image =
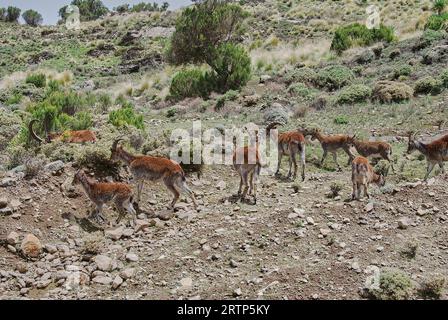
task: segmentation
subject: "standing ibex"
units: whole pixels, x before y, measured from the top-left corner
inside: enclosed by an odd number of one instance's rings
[[[426,158],[427,162],[427,171],[423,181],[427,181],[427,180],[435,165],[438,164],[442,172],[445,173],[444,166],[444,161],[448,161],[448,133],[440,138],[433,141],[429,143],[424,143],[415,139],[417,133],[410,132],[408,137],[409,139],[407,153],[410,154],[415,150],[417,150],[423,154]]]
[[[113,201],[119,213],[119,216],[116,222],[118,224],[124,216],[126,211],[132,214],[135,224],[136,218],[136,212],[132,205],[132,190],[127,184],[121,183],[99,183],[94,181],[87,176],[83,170],[78,170],[75,175],[72,184],[74,185],[80,183],[88,197],[96,205],[96,211],[89,217],[100,223],[106,220],[102,215],[102,209],[105,204]]]
[[[33,128],[33,124],[39,120],[34,119],[30,121],[29,125],[28,125],[30,136],[40,143],[46,142],[57,141],[61,141],[69,143],[79,143],[92,142],[96,142],[96,136],[94,132],[90,130],[66,131],[59,133],[52,133],[46,132],[46,139],[39,137],[35,132]]]
[[[375,183],[380,187],[385,185],[385,180],[383,175],[375,173],[373,169],[368,160],[364,157],[358,156],[352,162],[352,183],[353,185],[352,200],[360,199],[361,193],[361,188],[364,188],[364,195],[368,198],[370,198],[368,191],[368,187],[370,183]]]
[[[297,176],[297,168],[298,168],[296,156],[300,153],[301,165],[301,173],[302,181],[306,180],[305,179],[305,169],[306,165],[305,154],[305,145],[306,143],[304,135],[298,130],[284,132],[278,134],[278,164],[276,172],[276,175],[278,175],[280,171],[281,161],[283,156],[285,155],[289,156],[289,165],[288,178],[290,178],[292,174],[292,166],[294,166],[293,180],[295,180]],[[275,122],[267,125],[266,132],[267,136],[269,136],[271,130],[277,127],[281,123]]]
[[[247,146],[234,149],[233,160],[233,166],[235,170],[236,170],[240,177],[240,183],[238,192],[238,196],[241,201],[244,201],[249,189],[249,195],[253,193],[254,201],[255,205],[257,201],[257,179],[260,173],[262,165],[261,158],[259,153],[258,144],[258,140],[256,147],[251,147]],[[255,161],[252,162],[251,155],[255,155]],[[244,184],[244,191],[243,189]]]
[[[193,191],[187,186],[186,182],[185,173],[177,162],[166,158],[143,155],[134,155],[124,150],[122,146],[117,144],[124,139],[118,139],[113,142],[111,150],[111,160],[117,161],[120,160],[126,163],[129,167],[137,186],[137,203],[140,202],[143,185],[145,180],[154,181],[162,180],[166,186],[173,194],[174,198],[170,206],[171,209],[173,209],[182,192],[189,194],[193,202],[195,209],[197,209],[197,203]]]
[[[393,172],[394,172],[394,169],[391,157],[392,153],[392,148],[390,144],[385,142],[379,141],[361,141],[354,138],[353,144],[358,153],[362,156],[367,158],[370,157],[377,158],[381,158],[389,162]]]
[[[348,155],[350,160],[354,158],[354,156],[350,150],[350,149],[354,142],[355,136],[343,135],[342,134],[336,135],[323,135],[320,129],[314,128],[316,129],[304,130],[305,135],[311,135],[312,139],[317,139],[320,143],[322,147],[323,151],[323,155],[320,164],[322,166],[327,155],[329,151],[333,154],[333,158],[340,172],[342,170],[337,160],[337,151],[342,148]]]

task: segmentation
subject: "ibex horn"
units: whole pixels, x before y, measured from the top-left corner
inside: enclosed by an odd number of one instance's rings
[[[31,137],[40,143],[43,143],[44,141],[44,139],[40,138],[35,132],[33,128],[33,124],[39,120],[36,119],[32,119],[34,120],[31,120],[28,126]]]

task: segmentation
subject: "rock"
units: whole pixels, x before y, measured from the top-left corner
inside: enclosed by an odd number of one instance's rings
[[[296,213],[298,217],[303,218],[305,218],[305,210],[303,209],[295,208],[293,209],[294,213]]]
[[[44,170],[51,172],[56,172],[60,171],[65,167],[64,163],[60,160],[56,160],[58,161],[51,162],[44,166]]]
[[[260,76],[260,80],[259,82],[261,83],[265,83],[271,80],[273,78],[269,75],[262,75]]]
[[[231,259],[229,264],[231,264],[229,265],[233,268],[237,268],[238,266],[238,264],[235,260]]]
[[[94,278],[91,280],[95,283],[96,283],[104,285],[110,285],[112,283],[113,279],[107,276],[98,276]]]
[[[94,259],[94,261],[98,269],[102,271],[111,271],[112,269],[112,259],[106,256],[102,255],[97,255]]]
[[[143,220],[137,219],[136,222],[134,229],[135,229],[135,232],[137,232],[141,230],[144,230],[152,226],[155,226],[156,223],[155,220],[149,220],[151,221],[145,220]]]
[[[233,291],[233,295],[234,297],[238,297],[242,295],[242,290],[239,288],[238,288]]]
[[[48,244],[47,243],[44,247],[47,252],[51,254],[53,254],[57,252],[57,250],[56,246]]]
[[[226,182],[222,180],[221,181],[220,180],[216,186],[217,189],[220,190],[224,190],[226,187]]]
[[[114,240],[118,240],[123,236],[124,228],[124,227],[120,226],[122,227],[115,228],[117,229],[107,230],[105,232],[105,236],[110,239]]]
[[[117,289],[120,287],[123,282],[123,279],[119,276],[117,275],[114,279],[112,283],[112,289],[116,290]]]
[[[163,221],[167,221],[173,218],[174,217],[174,213],[170,210],[169,210],[165,212],[161,212],[157,214],[157,218]]]
[[[184,277],[186,278],[182,278],[179,282],[180,284],[183,289],[188,289],[192,287],[193,285],[193,281],[191,277]]]
[[[12,208],[8,207],[0,209],[0,214],[5,215],[5,216],[8,215],[12,214],[13,212]]]
[[[4,197],[1,197],[0,200],[0,209],[2,209],[6,207],[7,207],[8,203],[8,199]]]
[[[11,231],[7,237],[7,243],[14,246],[18,244],[19,242],[19,234],[13,231],[12,232]]]
[[[17,211],[22,205],[22,203],[17,199],[12,199],[10,202],[10,207],[11,207],[13,211]]]
[[[374,207],[374,206],[373,202],[369,202],[364,208],[365,211],[368,212],[369,212],[373,211]]]
[[[313,218],[312,217],[308,217],[307,216],[306,221],[309,225],[314,225],[315,223]]]
[[[120,272],[120,277],[126,280],[131,278],[134,277],[135,273],[135,268],[126,268]]]
[[[422,208],[419,208],[417,211],[417,215],[419,216],[423,216],[427,214],[428,212],[429,211]]]
[[[325,237],[332,232],[331,231],[330,229],[322,228],[320,230],[320,234],[321,234]]]
[[[24,238],[21,244],[21,250],[24,255],[31,258],[37,258],[42,252],[42,245],[40,241],[35,235],[31,234],[27,234]]]
[[[134,253],[128,252],[130,253],[126,254],[126,260],[130,262],[137,262],[139,260],[138,256]]]
[[[411,224],[411,222],[409,218],[403,217],[398,220],[398,227],[399,229],[403,229],[403,230],[408,228]]]
[[[0,187],[7,187],[12,186],[16,184],[17,180],[11,177],[5,177],[7,178],[3,178],[0,183]]]

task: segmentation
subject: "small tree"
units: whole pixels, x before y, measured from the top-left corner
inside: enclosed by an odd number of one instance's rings
[[[169,3],[167,2],[163,2],[162,6],[161,7],[161,11],[167,11],[169,6]]]
[[[41,24],[42,24],[43,20],[42,15],[36,11],[30,9],[30,10],[25,11],[22,15],[23,18],[28,25],[36,27],[37,26]]]
[[[442,14],[446,7],[448,3],[448,1],[446,0],[436,0],[434,1],[433,10],[436,11],[439,16],[442,15]]]
[[[14,22],[18,22],[18,18],[20,17],[21,9],[17,8],[18,7],[9,6],[7,9],[6,21],[9,22],[13,23]]]
[[[6,10],[5,8],[1,8],[0,6],[0,22],[3,21],[5,21],[6,17]]]
[[[75,5],[79,8],[80,16],[81,21],[89,21],[97,19],[103,16],[109,12],[109,9],[105,6],[101,0],[72,0],[71,5]],[[66,10],[67,6],[63,6],[63,7],[59,9],[59,15],[64,21],[67,17]]]

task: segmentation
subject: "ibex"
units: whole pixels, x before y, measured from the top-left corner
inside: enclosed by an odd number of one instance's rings
[[[173,192],[174,198],[170,206],[172,210],[179,199],[181,193],[185,192],[190,196],[193,202],[195,209],[197,209],[197,203],[193,191],[187,186],[186,182],[185,173],[177,162],[166,158],[143,155],[133,155],[125,150],[122,146],[117,144],[124,139],[118,139],[113,142],[111,150],[111,160],[116,161],[120,160],[126,163],[129,167],[137,186],[137,203],[140,203],[143,186],[145,180],[154,181],[162,180],[170,192]]]
[[[368,187],[370,183],[374,183],[381,187],[385,185],[385,179],[383,175],[375,173],[367,158],[361,156],[357,156],[352,162],[352,183],[353,185],[352,200],[358,199],[359,201],[361,194],[361,188],[364,188],[364,195],[368,198],[370,198],[368,191]]]
[[[96,142],[96,136],[94,132],[90,130],[66,131],[59,133],[46,133],[46,139],[39,137],[35,132],[33,128],[33,124],[39,120],[34,119],[29,122],[29,132],[32,138],[33,138],[40,143],[46,142],[48,143],[54,141],[61,141],[69,143],[79,143],[92,142]]]
[[[105,217],[102,214],[103,205],[113,201],[119,213],[119,216],[116,223],[120,223],[126,212],[126,211],[133,215],[133,221],[136,222],[136,212],[132,205],[132,191],[128,184],[120,183],[100,183],[93,180],[88,177],[83,170],[78,170],[75,175],[72,184],[74,185],[80,183],[88,197],[93,202],[96,207],[95,212],[89,217],[100,223],[106,221]]]
[[[367,141],[362,141],[355,139],[353,141],[353,145],[359,154],[364,157],[381,158],[389,162],[393,172],[394,172],[394,169],[391,157],[392,153],[392,148],[390,144],[385,142],[379,141],[373,141],[375,142]]]
[[[415,139],[417,133],[409,133],[409,139],[407,153],[410,154],[415,150],[417,150],[423,154],[426,158],[427,162],[427,171],[423,181],[427,181],[427,180],[435,165],[438,164],[442,172],[445,173],[444,165],[444,161],[448,161],[448,133],[440,138],[429,143],[424,143]]]
[[[328,152],[330,152],[333,154],[333,158],[340,172],[342,170],[337,160],[337,151],[342,148],[348,155],[350,160],[354,158],[354,156],[350,150],[356,136],[342,135],[323,135],[320,129],[312,129],[308,130],[305,130],[304,133],[306,135],[311,135],[313,140],[317,139],[320,143],[322,147],[323,151],[323,155],[320,164],[322,166],[327,156]]]
[[[276,172],[276,175],[278,175],[280,171],[281,161],[283,156],[285,155],[289,156],[289,165],[288,178],[290,178],[292,174],[292,167],[294,164],[294,169],[293,180],[295,180],[297,176],[297,168],[298,168],[296,156],[300,153],[301,165],[301,173],[302,181],[306,180],[305,179],[305,169],[306,165],[305,154],[305,145],[306,143],[305,138],[301,131],[297,130],[279,133],[278,138],[278,164]],[[277,127],[280,123],[275,122],[267,125],[266,132],[267,136],[269,136],[271,130]]]
[[[233,156],[233,166],[235,170],[236,170],[240,177],[240,183],[238,192],[238,196],[242,202],[244,201],[249,189],[249,195],[253,193],[254,201],[255,205],[257,201],[257,179],[260,173],[262,165],[260,154],[259,155],[258,142],[256,147],[251,147],[247,146],[238,148],[235,149]],[[250,155],[254,155],[255,161],[253,161]],[[244,191],[243,189],[244,184]]]

